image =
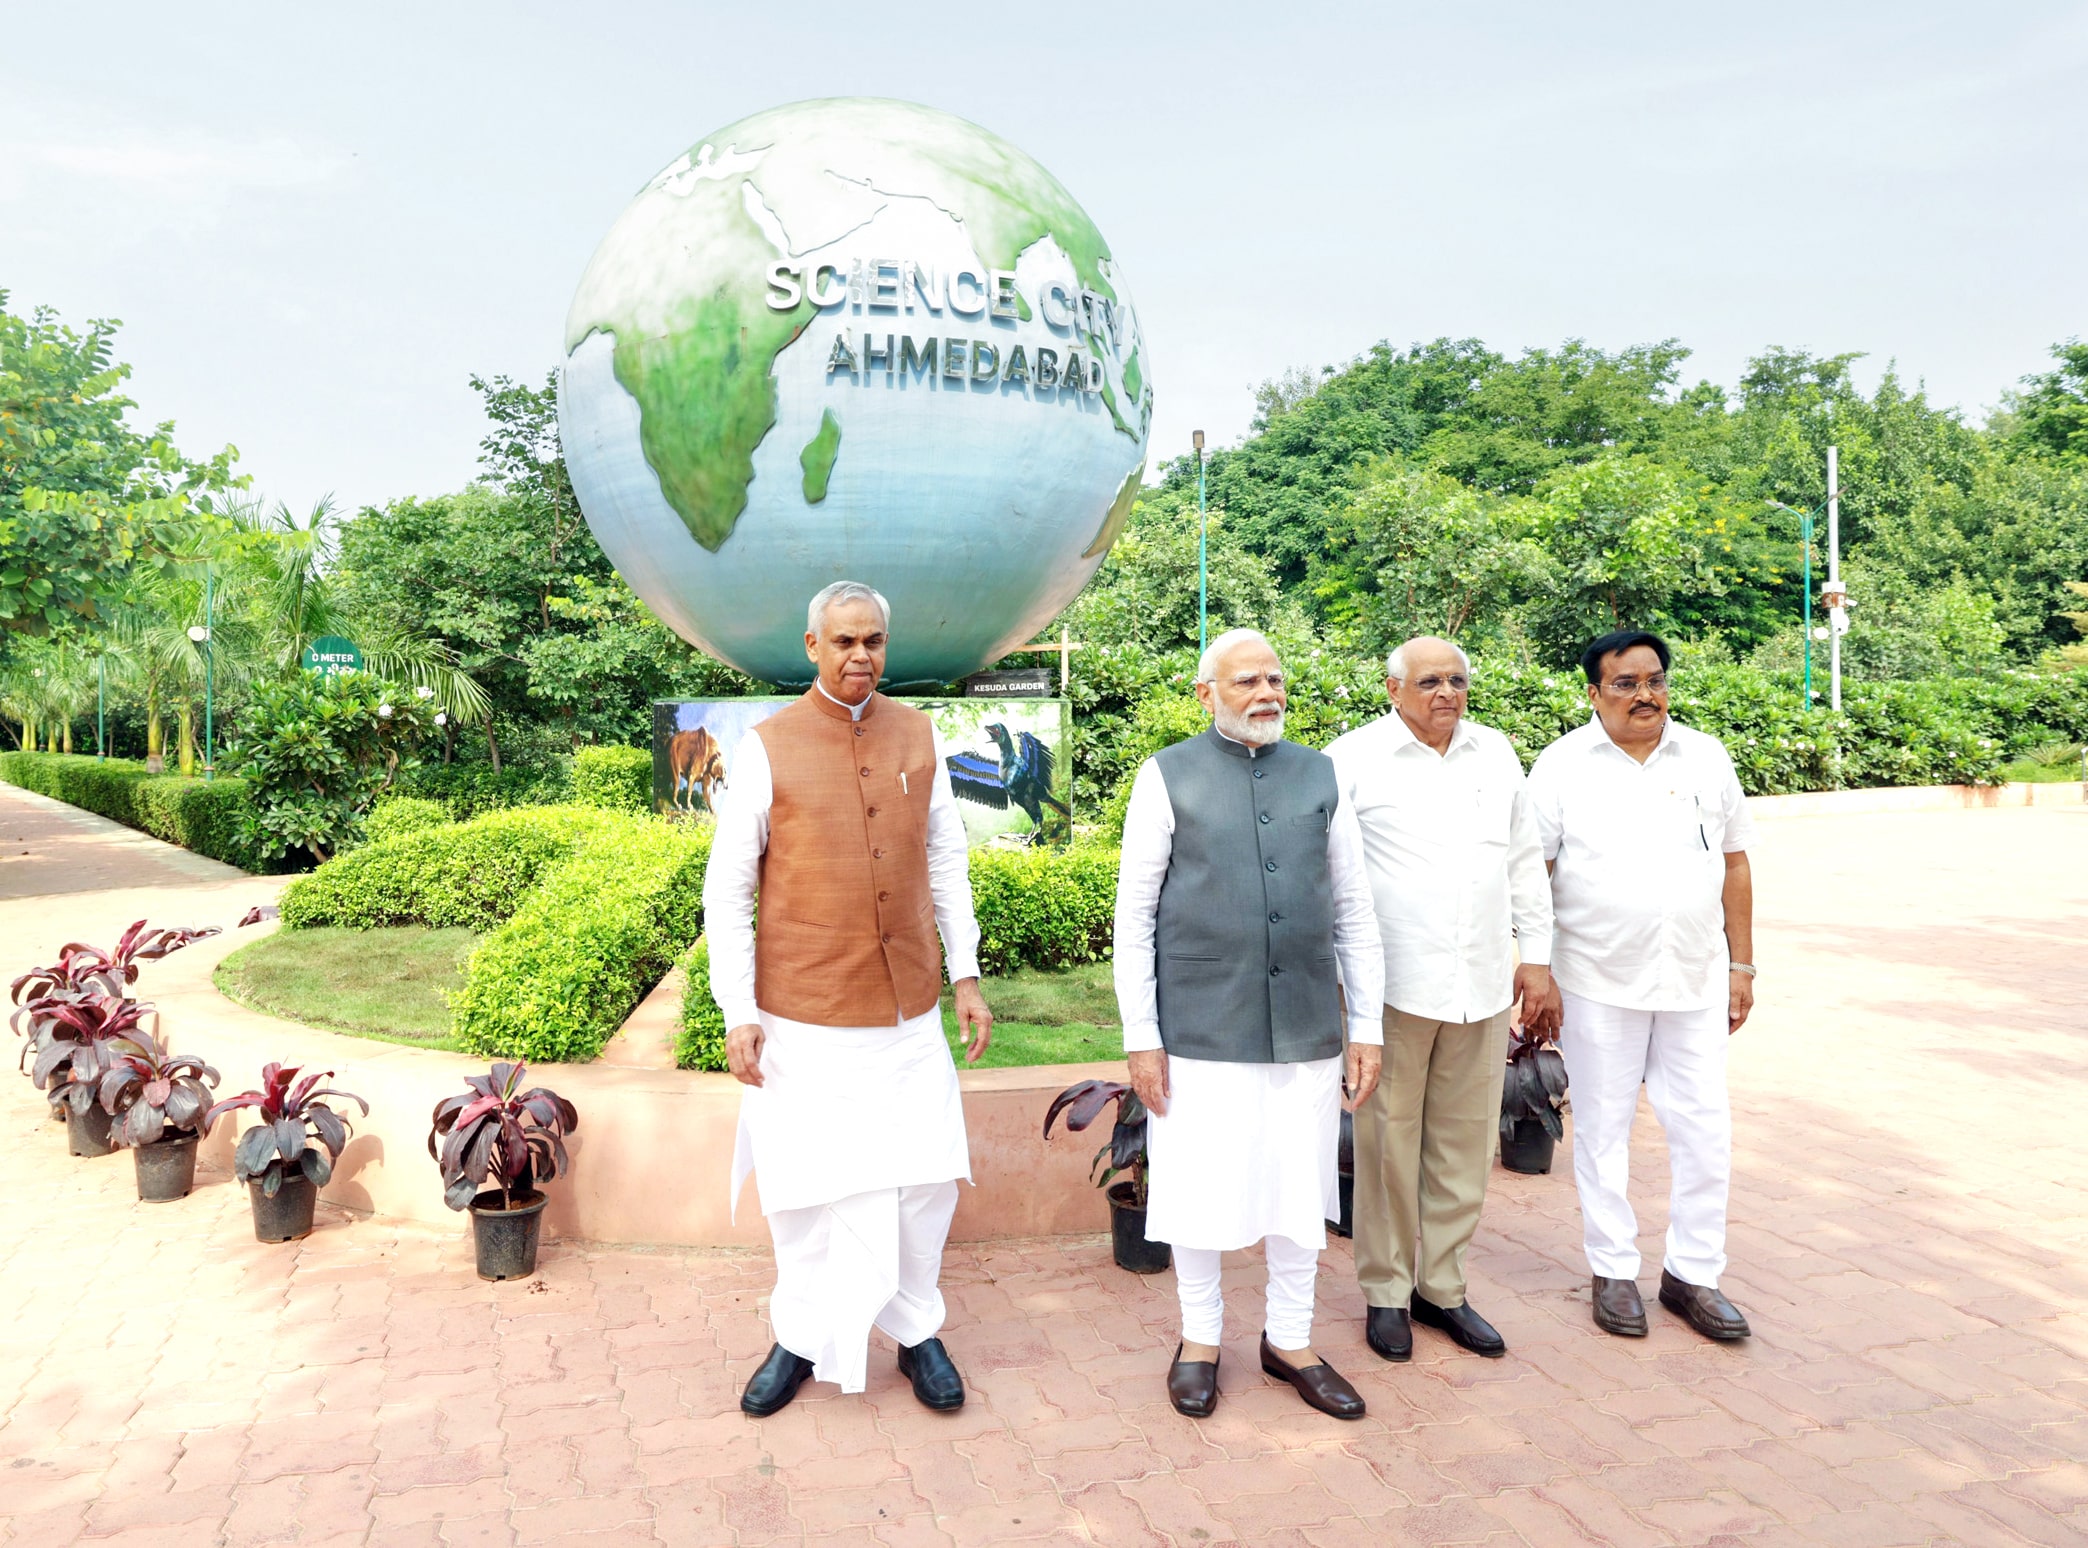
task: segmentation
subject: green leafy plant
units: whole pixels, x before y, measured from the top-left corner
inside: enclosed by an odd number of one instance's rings
[[[386,789],[434,723],[428,699],[361,674],[317,678],[301,673],[292,678],[257,685],[241,718],[241,733],[227,753],[227,763],[247,780],[255,809],[244,833],[253,853],[270,858],[301,852],[320,863],[361,836],[361,819],[377,795]]]
[[[649,812],[653,803],[653,761],[649,749],[612,745],[582,747],[574,753],[572,772],[573,799],[577,804],[630,812]]]
[[[374,843],[400,835],[447,825],[452,820],[446,807],[440,802],[424,798],[392,794],[377,802],[364,820],[364,835],[367,842]]]
[[[547,875],[583,843],[629,821],[598,810],[566,806],[497,810],[461,824],[422,828],[388,837],[341,856],[287,886],[281,900],[283,927],[338,926],[357,928],[411,924],[489,931],[506,922]]]
[[[721,1073],[729,1069],[726,1053],[727,1026],[712,993],[708,940],[699,939],[683,959],[685,984],[677,1030],[675,1049],[677,1068]]]
[[[367,1117],[369,1104],[355,1094],[319,1086],[335,1072],[321,1072],[298,1079],[300,1068],[271,1063],[264,1067],[261,1087],[215,1103],[204,1116],[202,1127],[206,1134],[220,1116],[237,1109],[256,1109],[260,1121],[239,1138],[234,1155],[234,1176],[242,1183],[260,1183],[264,1195],[273,1199],[293,1170],[317,1187],[326,1185],[351,1132],[351,1126],[328,1105],[326,1098],[355,1102]]]
[[[593,1059],[644,994],[702,929],[701,892],[710,836],[654,818],[609,817],[610,828],[577,849],[570,860],[547,875],[507,922],[482,942],[470,960],[466,985],[455,1001],[455,1034],[466,1048],[483,1055],[545,1062]]]
[[[0,752],[0,780],[78,806],[213,859],[251,868],[256,863],[243,838],[253,808],[245,780],[222,776],[214,780],[148,773],[142,763],[112,758],[105,761],[88,755]]]

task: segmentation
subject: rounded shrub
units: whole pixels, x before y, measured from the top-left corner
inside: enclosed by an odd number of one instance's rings
[[[393,796],[379,800],[363,823],[366,837],[372,843],[401,835],[450,824],[451,819],[447,809],[439,802],[419,797]]]
[[[648,812],[652,808],[653,762],[650,750],[613,745],[581,747],[574,755],[572,770],[573,801],[578,804],[619,811]]]

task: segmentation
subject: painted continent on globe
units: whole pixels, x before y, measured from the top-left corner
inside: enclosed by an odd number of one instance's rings
[[[760,679],[804,683],[804,602],[819,586],[844,577],[875,585],[894,607],[887,683],[946,682],[989,663],[1045,626],[1085,585],[1127,516],[1143,475],[1153,398],[1142,337],[1124,278],[1094,224],[1046,169],[999,137],[946,113],[902,102],[841,98],[774,108],[709,135],[645,185],[589,262],[568,317],[560,397],[561,438],[577,495],[604,550],[652,610],[688,640]]]

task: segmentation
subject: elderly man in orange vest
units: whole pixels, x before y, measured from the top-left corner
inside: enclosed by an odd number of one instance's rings
[[[811,599],[804,645],[817,673],[812,689],[743,738],[720,810],[704,890],[713,992],[728,1028],[728,1065],[744,1090],[731,1189],[735,1200],[750,1169],[772,1233],[778,1274],[770,1305],[774,1347],[743,1389],[742,1410],[761,1417],[783,1408],[807,1379],[835,1380],[846,1393],[863,1391],[873,1325],[898,1342],[898,1368],[930,1409],[960,1408],[966,1389],[939,1337],[946,1311],[937,1281],[960,1178],[969,1180],[968,1146],[955,1070],[938,1007],[946,959],[970,1062],[986,1050],[993,1022],[979,989],[966,840],[935,731],[926,714],[876,693],[885,660],[890,607],[872,588],[839,581]]]

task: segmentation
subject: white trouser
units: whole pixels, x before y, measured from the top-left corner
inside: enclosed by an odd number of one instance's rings
[[[769,1212],[778,1275],[769,1308],[775,1342],[815,1364],[815,1379],[838,1382],[844,1392],[862,1392],[866,1381],[868,1337],[873,1324],[907,1347],[937,1335],[945,1321],[945,1305],[938,1283],[944,1245],[958,1197],[955,1180],[932,1184],[882,1189],[823,1205]]]
[[[1564,1021],[1559,1041],[1568,1071],[1573,1128],[1574,1171],[1583,1215],[1585,1252],[1593,1275],[1634,1280],[1641,1267],[1635,1216],[1628,1199],[1629,1143],[1641,1082],[1667,1140],[1671,1178],[1664,1267],[1689,1284],[1715,1288],[1726,1266],[1725,1235],[1731,1164],[1731,1122],[1726,1083],[1728,1019],[1725,1005],[1683,1011],[1642,1011],[1617,1007],[1562,991]]]
[[[1268,1272],[1265,1331],[1271,1346],[1294,1352],[1310,1346],[1319,1250],[1277,1235],[1268,1235],[1263,1242]],[[1185,1342],[1214,1345],[1221,1343],[1224,1310],[1220,1278],[1222,1253],[1216,1250],[1175,1246],[1172,1250]]]

